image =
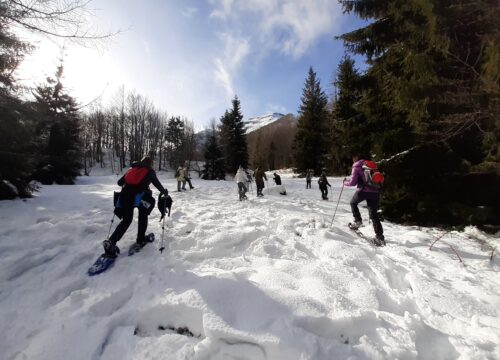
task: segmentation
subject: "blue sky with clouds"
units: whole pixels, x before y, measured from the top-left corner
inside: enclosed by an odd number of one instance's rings
[[[123,29],[121,33],[99,50],[66,45],[65,65],[67,86],[83,103],[104,92],[104,103],[121,83],[128,90],[134,90],[149,97],[157,106],[171,115],[183,115],[200,127],[207,125],[212,118],[219,119],[235,94],[240,98],[245,118],[261,115],[270,112],[297,113],[303,86],[310,65],[316,71],[327,94],[332,95],[331,80],[344,51],[341,41],[335,40],[334,36],[362,26],[363,22],[354,16],[344,14],[336,0],[144,0],[140,2],[132,0],[101,0],[91,3],[96,15],[92,20],[101,31]],[[38,50],[24,64],[25,77],[32,78],[53,73],[51,69],[59,56],[57,47],[41,40]]]

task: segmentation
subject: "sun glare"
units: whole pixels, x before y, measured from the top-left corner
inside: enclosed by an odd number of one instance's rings
[[[63,84],[68,93],[76,98],[80,104],[85,104],[102,95],[105,99],[112,90],[127,80],[122,76],[120,64],[113,63],[109,55],[96,49],[77,46],[66,46],[64,50],[54,43],[47,40],[39,40],[36,49],[26,57],[19,67],[18,72],[22,85],[32,87],[45,82],[46,78],[55,74],[57,67],[62,60],[64,67]]]

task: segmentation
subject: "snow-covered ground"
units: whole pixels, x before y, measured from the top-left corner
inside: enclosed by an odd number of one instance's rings
[[[321,201],[319,189],[305,190],[305,180],[283,175],[288,196],[265,192],[265,198],[257,198],[250,192],[248,201],[239,202],[234,182],[193,180],[196,189],[183,193],[171,192],[175,204],[165,230],[166,251],[161,255],[155,242],[132,257],[122,255],[109,271],[90,278],[85,272],[101,252],[101,243],[108,231],[112,213],[112,191],[117,189],[115,176],[81,177],[76,186],[45,186],[32,200],[0,201],[0,358],[5,359],[412,359],[500,359],[500,261],[498,255],[490,262],[491,246],[499,240],[470,227],[463,233],[449,233],[429,248],[430,244],[443,234],[443,230],[408,227],[383,222],[388,246],[379,249],[350,232],[346,226],[351,219],[349,201],[353,188],[344,190],[335,221],[329,226],[340,188],[340,179],[331,179],[334,191],[329,201]],[[119,244],[124,252],[135,239],[137,225],[135,221]],[[161,238],[158,210],[150,216],[149,230]],[[175,189],[174,180],[159,176],[171,191]],[[362,229],[366,235],[372,235],[371,225]]]

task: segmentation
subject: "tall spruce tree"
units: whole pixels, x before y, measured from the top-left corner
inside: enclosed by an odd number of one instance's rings
[[[185,159],[183,159],[184,133],[184,129],[185,125],[180,117],[171,117],[168,121],[166,129],[166,134],[165,138],[168,144],[169,154],[168,153],[169,164],[171,168],[176,168],[184,163]]]
[[[367,125],[366,117],[358,108],[362,94],[360,88],[361,77],[355,67],[354,60],[346,55],[339,64],[336,79],[334,83],[336,90],[336,97],[334,101],[331,119],[331,136],[332,170],[339,175],[345,174],[350,168],[352,162],[351,158],[354,153],[364,154],[369,153],[371,147],[369,134],[366,130]]]
[[[28,180],[34,168],[36,161],[36,153],[34,143],[33,123],[36,116],[34,109],[26,102],[22,100],[16,90],[14,71],[22,60],[24,55],[31,48],[29,44],[20,40],[10,29],[12,22],[10,18],[10,4],[4,2],[0,4],[0,136],[0,200],[18,196],[25,197],[31,196]],[[15,193],[4,181],[7,181],[16,187]]]
[[[500,173],[498,140],[499,112],[500,47],[498,41],[500,8],[495,0],[464,1],[446,0],[375,1],[374,0],[340,1],[346,10],[372,22],[365,27],[341,36],[350,51],[367,56],[369,67],[363,81],[365,87],[359,107],[367,118],[374,141],[372,151],[379,158],[388,158],[384,165],[391,178],[384,195],[385,214],[390,218],[407,221],[451,223],[464,222],[483,222],[488,216],[483,212],[478,216],[477,205],[499,209],[485,194],[499,194],[493,185],[497,181],[492,173]],[[480,189],[473,185],[476,171],[490,172],[489,183]],[[451,189],[468,188],[470,193],[465,197]]]
[[[310,67],[301,98],[302,103],[299,110],[298,128],[294,139],[293,148],[296,172],[305,173],[307,169],[313,169],[315,174],[319,174],[326,163],[326,156],[328,152],[328,144],[327,131],[328,127],[327,98],[326,94],[321,89],[320,82],[312,68]]]
[[[235,153],[235,158],[231,168],[232,172],[236,172],[240,165],[246,168],[248,165],[249,156],[248,155],[248,148],[245,131],[245,126],[243,120],[243,115],[241,111],[241,107],[240,102],[237,96],[231,101],[233,106],[230,115],[233,119],[234,129],[233,145]]]
[[[222,151],[219,146],[217,140],[217,134],[216,130],[215,125],[213,125],[209,136],[205,145],[204,151],[205,163],[204,168],[202,172],[202,178],[206,180],[212,180],[225,179],[225,168],[224,159]]]
[[[79,135],[80,117],[75,99],[65,92],[62,84],[63,66],[59,65],[55,74],[55,78],[48,77],[46,84],[38,86],[34,94],[36,99],[36,105],[39,111],[43,115],[39,122],[38,130],[41,149],[41,153],[45,155],[39,166],[51,165],[54,179],[58,183],[73,183],[74,178],[79,175],[81,154],[81,148]]]
[[[226,172],[234,174],[240,165],[246,168],[248,165],[248,149],[240,102],[236,95],[232,102],[232,109],[226,112],[221,118],[220,132],[225,162]]]

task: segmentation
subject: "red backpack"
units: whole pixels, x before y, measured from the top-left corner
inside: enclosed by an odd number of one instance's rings
[[[385,178],[383,174],[378,170],[378,167],[376,163],[372,161],[366,160],[365,160],[363,165],[363,169],[365,178],[365,183],[370,186],[378,188],[380,188],[383,186]]]
[[[130,169],[129,169],[125,175],[125,183],[128,185],[138,185],[142,182],[149,171],[149,167],[135,167]]]

